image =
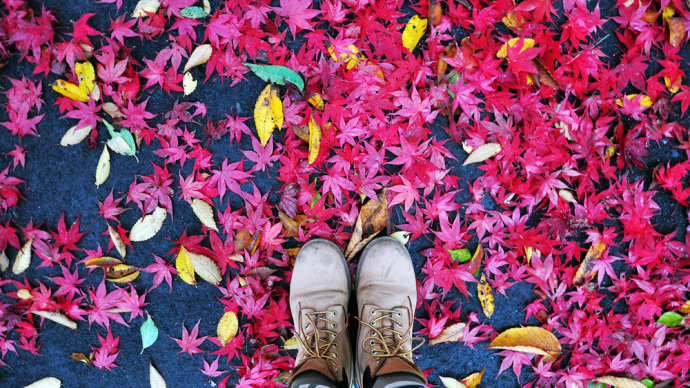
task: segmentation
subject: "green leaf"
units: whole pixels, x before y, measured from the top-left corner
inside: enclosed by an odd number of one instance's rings
[[[147,319],[140,328],[140,330],[142,341],[142,349],[141,353],[155,342],[158,336],[158,329],[149,314]]]
[[[248,63],[244,63],[244,65],[251,69],[258,77],[267,82],[272,82],[281,85],[285,85],[285,81],[289,82],[295,85],[301,92],[304,88],[304,82],[300,76],[294,71],[283,66],[268,65],[264,65]]]
[[[313,197],[312,200],[312,204],[311,202],[310,208],[313,209],[315,204],[316,204],[321,197],[321,194],[317,192]]]
[[[654,387],[654,383],[653,380],[649,379],[650,378],[646,378],[639,381],[647,387],[649,388],[653,388]]]
[[[464,263],[470,260],[472,256],[468,249],[464,248],[461,249],[450,250],[448,250],[453,260],[460,263]]]
[[[679,325],[683,319],[683,317],[679,314],[675,312],[664,312],[661,316],[657,321],[657,323],[665,325],[669,327],[674,327]]]
[[[201,7],[195,6],[192,6],[181,9],[180,12],[181,16],[185,17],[186,18],[197,19],[207,17],[209,14]]]
[[[131,133],[126,129],[121,129],[118,133],[115,129],[108,121],[104,120],[103,121],[111,136],[111,139],[107,143],[109,148],[115,152],[125,155],[130,156],[134,156],[136,153],[136,144],[134,139]]]
[[[595,382],[597,381],[590,380],[587,386],[587,388],[605,388],[606,386],[606,384],[600,383]]]

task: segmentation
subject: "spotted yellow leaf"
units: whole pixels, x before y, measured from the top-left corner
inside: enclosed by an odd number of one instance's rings
[[[254,111],[254,119],[260,141],[263,146],[267,144],[270,138],[276,124],[273,118],[273,113],[270,105],[271,85],[269,84],[262,91],[256,101]]]
[[[282,102],[278,94],[278,88],[271,86],[269,98],[269,104],[271,111],[272,116],[275,123],[276,127],[280,130],[283,124],[284,117],[283,112],[283,107]]]
[[[186,283],[192,285],[196,285],[195,274],[188,251],[183,247],[181,247],[176,260],[176,268],[181,279]]]
[[[427,19],[423,18],[420,19],[418,15],[414,15],[407,23],[403,32],[402,37],[403,46],[407,48],[411,52],[412,52],[425,32],[427,27]]]
[[[494,311],[494,300],[493,291],[484,274],[482,274],[480,281],[477,287],[478,296],[482,306],[483,311],[486,316],[490,318]]]

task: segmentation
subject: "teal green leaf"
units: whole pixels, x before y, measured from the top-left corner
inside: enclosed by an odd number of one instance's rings
[[[140,328],[140,330],[142,341],[142,349],[141,353],[155,342],[158,336],[158,329],[149,314],[147,319]]]
[[[450,250],[448,250],[453,260],[460,263],[464,263],[470,260],[472,256],[468,249],[464,248],[461,249]]]
[[[646,378],[639,381],[647,387],[649,388],[653,388],[654,387],[654,383],[651,379],[647,378]]]
[[[267,82],[272,82],[284,86],[286,81],[295,85],[301,92],[304,88],[304,82],[299,74],[294,71],[283,66],[268,65],[264,65],[248,63],[243,64],[253,71],[258,77]]]
[[[587,388],[605,388],[606,386],[606,384],[600,383],[598,383],[592,380],[590,380],[587,386]]]
[[[657,321],[657,323],[665,325],[669,327],[674,327],[679,325],[683,319],[683,317],[679,314],[675,312],[664,312],[661,316]]]
[[[203,18],[209,15],[202,7],[195,6],[192,6],[181,9],[180,13],[183,17],[187,18],[196,19]]]
[[[107,143],[109,148],[114,151],[123,155],[132,156],[136,154],[136,144],[134,138],[130,132],[126,129],[122,129],[118,132],[108,121],[104,120],[103,121],[111,136],[111,139]]]

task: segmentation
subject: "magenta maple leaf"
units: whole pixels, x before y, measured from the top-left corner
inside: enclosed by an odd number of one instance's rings
[[[293,36],[296,37],[297,30],[313,30],[309,20],[323,12],[321,11],[308,8],[312,5],[312,0],[280,0],[280,7],[273,7],[277,14],[284,18]]]
[[[204,364],[204,368],[199,370],[204,374],[210,377],[217,377],[222,375],[226,373],[228,373],[228,371],[219,371],[218,368],[218,361],[220,357],[218,357],[210,364],[209,364],[202,355],[202,359]]]
[[[150,289],[151,291],[161,284],[164,279],[169,286],[169,292],[173,291],[172,290],[172,275],[177,273],[177,271],[172,264],[167,262],[159,256],[153,255],[156,262],[142,269],[143,271],[156,274],[154,276],[153,283]]]
[[[182,329],[182,337],[178,339],[171,337],[181,348],[180,354],[181,353],[185,352],[192,356],[197,353],[203,353],[203,350],[199,349],[199,345],[200,345],[208,338],[205,336],[197,338],[198,334],[198,328],[200,321],[200,319],[190,333],[183,324]]]

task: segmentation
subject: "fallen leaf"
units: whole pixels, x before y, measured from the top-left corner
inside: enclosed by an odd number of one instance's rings
[[[498,335],[487,347],[493,349],[503,349],[532,354],[557,357],[561,351],[561,346],[556,337],[550,332],[540,327],[522,327],[518,328],[512,328],[505,331]]]
[[[135,18],[139,18],[148,16],[148,14],[155,13],[157,12],[160,6],[159,0],[140,0],[136,5],[134,10],[131,16]]]
[[[468,249],[464,248],[460,249],[458,249],[448,250],[450,254],[453,261],[460,263],[464,263],[470,260],[473,256],[469,251]]]
[[[217,264],[210,258],[206,256],[187,251],[186,253],[189,257],[192,268],[200,277],[211,284],[218,285],[222,279],[221,271]]]
[[[474,163],[481,162],[487,159],[492,157],[500,152],[502,148],[500,144],[496,143],[486,143],[477,147],[469,154],[467,159],[464,161],[463,166],[465,166]]]
[[[54,377],[47,377],[26,386],[23,388],[60,388],[61,386],[61,381],[58,379]]]
[[[212,230],[217,231],[217,226],[214,219],[213,208],[206,202],[197,198],[193,198],[191,206],[194,213],[205,226]]]
[[[51,86],[53,90],[57,92],[66,97],[76,101],[85,102],[89,102],[89,94],[79,86],[61,79],[57,79]]]
[[[690,300],[687,300],[684,305],[680,308],[680,312],[683,314],[690,314]]]
[[[610,385],[616,388],[646,388],[645,385],[638,381],[632,379],[607,375],[597,378],[599,382]]]
[[[352,259],[360,250],[380,232],[384,229],[389,217],[388,206],[388,202],[384,193],[380,193],[377,200],[371,199],[361,208],[355,224],[355,228],[348,244],[345,254],[348,261]]]
[[[393,233],[389,236],[399,241],[404,245],[406,245],[409,241],[412,233],[404,231],[397,231]]]
[[[100,267],[103,268],[111,267],[122,263],[122,261],[116,258],[111,257],[107,256],[92,258],[87,260],[85,263],[85,267],[88,268]]]
[[[558,192],[559,197],[564,200],[571,203],[577,203],[577,201],[573,195],[570,191],[564,189],[560,189]]]
[[[89,125],[79,128],[75,125],[66,131],[61,140],[60,143],[61,146],[69,146],[78,144],[86,138],[91,132],[92,127]]]
[[[109,175],[110,171],[110,155],[107,146],[104,146],[103,150],[97,164],[97,166],[95,178],[95,182],[96,186],[103,184],[107,179]]]
[[[252,236],[250,232],[245,229],[243,229],[236,232],[234,236],[234,252],[238,252],[244,250],[249,244],[251,240]]]
[[[9,259],[7,256],[5,251],[4,250],[0,252],[0,270],[5,271],[9,268]]]
[[[484,368],[481,372],[477,372],[470,375],[461,380],[462,383],[468,388],[474,388],[478,386],[481,382],[484,373],[486,368]]]
[[[151,346],[155,342],[158,337],[158,329],[155,324],[150,315],[149,314],[146,320],[140,328],[140,332],[142,341],[142,349],[140,353],[141,355],[145,349]]]
[[[124,155],[130,156],[134,156],[136,152],[136,145],[135,140],[131,133],[126,129],[122,129],[119,131],[115,131],[115,129],[107,120],[103,120],[104,124],[108,130],[111,138],[107,143],[108,147],[115,152]]]
[[[85,355],[83,353],[79,353],[75,352],[76,353],[72,353],[70,357],[74,360],[80,362],[82,362],[89,366],[93,365],[92,364],[92,361]]]
[[[185,96],[189,95],[194,92],[194,91],[197,87],[198,83],[193,77],[193,76],[190,72],[186,72],[183,78],[183,91]]]
[[[133,226],[130,232],[129,239],[134,242],[145,241],[151,238],[157,234],[166,218],[167,214],[166,209],[157,206],[153,212],[140,218]]]
[[[108,224],[108,232],[112,242],[117,251],[122,258],[125,258],[126,254],[126,246],[122,238],[118,232],[114,228]]]
[[[527,49],[535,47],[535,43],[534,39],[528,38],[511,38],[508,42],[504,43],[500,49],[496,54],[497,58],[505,58],[507,55],[507,50],[508,46],[514,47],[520,39],[523,39],[523,45],[519,52],[521,52]]]
[[[204,11],[208,14],[212,13],[211,12],[210,0],[203,0],[203,3],[202,1]]]
[[[346,47],[351,53],[339,52],[341,53],[336,53],[332,45],[326,42],[327,46],[327,50],[332,59],[337,62],[341,62],[342,61],[347,63],[346,69],[350,69],[365,61],[366,57],[360,53],[360,50],[356,46],[351,44]]]
[[[674,47],[679,47],[682,45],[685,35],[684,25],[682,19],[678,17],[674,17],[672,18],[668,18],[669,40],[669,44]]]
[[[308,101],[314,108],[318,110],[323,111],[325,107],[325,105],[324,101],[322,97],[319,93],[314,93],[309,99]]]
[[[294,220],[282,211],[278,209],[278,214],[284,229],[286,231],[285,236],[288,237],[295,237],[299,236],[299,224]]]
[[[573,282],[574,286],[582,286],[586,282],[587,278],[594,274],[590,274],[593,265],[592,261],[600,258],[606,249],[606,246],[603,242],[599,241],[597,243],[592,245],[589,249],[585,257],[581,263],[574,277]]]
[[[277,88],[271,86],[269,97],[269,104],[271,112],[272,117],[276,127],[280,130],[282,128],[284,117],[282,101],[279,96]]]
[[[484,314],[490,319],[494,311],[494,300],[493,291],[484,274],[482,274],[479,284],[477,286],[478,297],[481,303]]]
[[[657,321],[657,323],[662,324],[668,327],[674,327],[680,325],[683,320],[683,316],[675,312],[669,311],[663,313]]]
[[[221,342],[222,346],[224,346],[235,337],[238,331],[238,320],[235,312],[229,311],[224,313],[224,314],[219,321],[217,328],[217,336]]]
[[[449,388],[466,388],[466,386],[461,382],[453,378],[441,376],[439,376],[439,378],[444,387]]]
[[[190,69],[205,63],[209,60],[212,54],[213,50],[211,44],[205,44],[197,46],[190,55],[188,60],[182,72],[185,73]]]
[[[639,103],[641,107],[649,107],[653,105],[653,103],[650,97],[646,95],[640,95],[636,93],[632,94],[628,94],[623,97],[628,99],[629,101],[633,101],[638,95],[640,96]],[[618,106],[622,107],[624,106],[622,98],[617,98],[615,101]]]
[[[181,247],[176,260],[176,268],[181,279],[186,283],[192,285],[196,285],[195,274],[194,268],[191,263],[191,259],[189,256],[189,252],[183,247]]]
[[[95,72],[93,65],[90,62],[87,61],[83,62],[75,62],[75,73],[79,80],[79,87],[87,96],[94,91]],[[100,93],[97,95],[91,94],[91,95],[95,101],[99,100]],[[88,102],[88,96],[87,99]]]
[[[25,242],[21,249],[18,251],[12,268],[12,272],[16,275],[23,273],[30,266],[32,255],[32,248],[33,238],[32,238]]]
[[[414,15],[408,22],[405,27],[402,36],[402,43],[405,48],[412,52],[417,45],[419,41],[424,34],[427,28],[427,19],[423,18],[419,18],[419,15]]]
[[[254,116],[255,124],[262,146],[266,146],[276,125],[270,103],[270,98],[272,86],[270,83],[262,91],[256,101],[254,111]]]
[[[441,343],[455,342],[460,340],[463,336],[464,331],[467,323],[460,322],[451,325],[444,328],[438,336],[434,338],[429,340],[429,345],[433,345]]]
[[[309,145],[308,164],[312,164],[318,156],[320,147],[321,139],[321,130],[312,116],[308,123],[309,133]]]
[[[166,382],[162,376],[158,371],[152,364],[153,363],[149,362],[150,384],[151,388],[167,388]]]
[[[440,0],[429,0],[428,5],[428,17],[430,25],[434,26],[438,26],[441,22],[443,16],[442,11]]]
[[[23,300],[27,300],[33,298],[33,296],[29,290],[24,288],[23,289],[19,289],[17,292],[17,296],[21,299]]]
[[[467,271],[473,274],[473,276],[477,276],[483,259],[484,255],[483,247],[479,244],[472,257],[468,266]]]
[[[284,350],[296,350],[299,348],[299,344],[296,336],[293,335],[290,339],[286,340],[283,346]]]
[[[106,276],[108,281],[119,283],[126,283],[131,281],[137,278],[139,274],[138,268],[131,265],[125,264],[123,263],[110,266],[104,268]]]
[[[190,6],[184,8],[180,10],[180,15],[183,17],[193,19],[197,19],[207,17],[210,13],[203,8],[198,6]]]
[[[266,65],[248,63],[244,63],[252,72],[264,81],[281,85],[285,85],[286,81],[291,83],[294,85],[302,92],[304,88],[304,81],[296,72],[284,66]]]
[[[37,315],[69,328],[73,330],[77,330],[77,323],[66,316],[58,312],[50,311],[44,311],[39,310],[35,311],[32,311],[32,314]]]
[[[546,85],[555,89],[560,89],[561,87],[553,74],[544,64],[539,58],[535,58],[530,61],[536,68],[540,75],[540,82],[545,85]]]

